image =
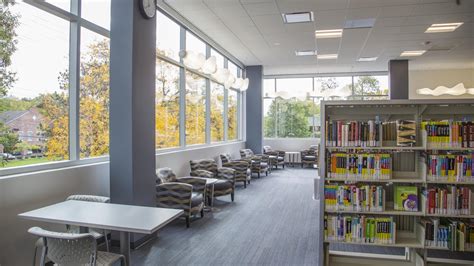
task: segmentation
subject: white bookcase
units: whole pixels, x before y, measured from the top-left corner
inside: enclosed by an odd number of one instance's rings
[[[473,152],[474,148],[454,148],[446,147],[434,149],[430,148],[426,140],[426,132],[421,129],[421,121],[438,120],[474,121],[474,100],[392,100],[388,101],[330,101],[321,103],[321,137],[319,170],[320,184],[315,192],[320,197],[320,233],[321,253],[320,265],[329,265],[330,259],[330,246],[334,243],[341,243],[349,245],[365,245],[369,246],[402,247],[409,251],[413,256],[410,260],[413,265],[427,265],[431,260],[427,254],[428,249],[436,250],[447,249],[427,246],[425,242],[425,229],[421,221],[424,217],[431,217],[474,218],[473,200],[471,197],[471,215],[452,215],[428,214],[425,205],[426,198],[421,192],[432,186],[446,184],[451,184],[467,186],[474,192],[474,180],[462,182],[452,182],[427,179],[426,163],[422,158],[428,154],[447,152]],[[360,121],[377,120],[382,122],[387,121],[395,121],[399,119],[416,121],[416,144],[412,147],[398,147],[394,141],[382,141],[378,147],[326,147],[326,121]],[[368,215],[378,217],[397,217],[397,228],[395,244],[384,244],[362,243],[331,241],[324,238],[324,223],[325,215],[333,215],[337,214]],[[366,179],[328,178],[327,164],[328,154],[340,151],[366,151],[370,152],[385,151],[396,155],[391,159],[394,160],[391,179],[370,180]],[[324,187],[329,184],[357,184],[384,185],[387,189],[385,212],[335,210],[325,208]],[[419,207],[417,212],[397,211],[393,209],[393,196],[390,192],[390,188],[398,184],[405,184],[418,187],[418,195]]]

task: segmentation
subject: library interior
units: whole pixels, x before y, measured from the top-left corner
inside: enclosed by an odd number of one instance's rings
[[[474,0],[2,0],[0,10],[0,266],[49,265],[211,265],[428,266],[474,266]]]

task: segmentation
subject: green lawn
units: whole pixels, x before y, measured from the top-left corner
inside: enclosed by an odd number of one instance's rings
[[[4,166],[0,164],[0,168],[6,168],[20,166],[35,164],[48,162],[48,159],[45,157],[41,157],[39,158],[31,158],[22,160],[20,159],[13,160],[9,160]]]

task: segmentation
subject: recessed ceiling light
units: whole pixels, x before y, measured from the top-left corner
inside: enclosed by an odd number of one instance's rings
[[[279,46],[281,44],[278,42],[272,43],[276,46]]]
[[[313,13],[311,12],[297,12],[293,13],[283,13],[282,15],[284,22],[285,23],[289,24],[294,23],[300,23],[311,22],[314,20]]]
[[[463,22],[459,22],[455,23],[447,23],[437,24],[433,24],[424,32],[427,33],[436,33],[447,32],[451,32],[455,30],[463,24]]]
[[[342,36],[343,30],[341,29],[334,29],[330,30],[316,30],[315,33],[316,38],[338,38]]]
[[[426,51],[427,50],[418,50],[414,51],[405,51],[400,54],[400,56],[419,56],[423,55]]]
[[[322,55],[317,55],[317,59],[336,59],[338,58],[338,54],[320,54]]]
[[[296,56],[313,56],[317,54],[317,51],[313,50],[301,50],[299,51],[295,51]]]
[[[376,61],[377,59],[377,57],[362,57],[357,60],[360,62],[365,62]]]

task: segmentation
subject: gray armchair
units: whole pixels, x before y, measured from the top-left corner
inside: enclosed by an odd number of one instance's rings
[[[200,160],[191,160],[190,163],[191,172],[190,175],[193,176],[208,178],[215,178],[220,180],[213,184],[214,190],[213,197],[225,196],[230,194],[232,202],[234,201],[235,185],[236,181],[235,170],[227,167],[218,168],[217,164],[214,160],[210,159],[204,159]],[[206,193],[206,195],[211,195],[211,193]]]
[[[268,155],[263,154],[255,155],[251,149],[244,149],[240,150],[240,152],[242,160],[247,160],[251,165],[251,172],[253,173],[257,173],[259,179],[262,173],[265,173],[267,177],[270,166],[270,163]]]
[[[309,149],[301,151],[301,167],[304,167],[305,165],[309,165],[312,167],[318,163],[318,157],[319,149],[319,145],[311,145]]]
[[[264,154],[268,155],[269,157],[270,162],[271,166],[276,168],[277,170],[278,168],[278,166],[281,165],[283,169],[285,166],[285,151],[278,150],[274,150],[270,147],[272,146],[264,146],[263,148]]]
[[[225,167],[231,168],[235,170],[236,182],[243,182],[244,186],[245,189],[247,185],[247,181],[250,184],[251,179],[251,175],[250,162],[247,160],[234,160],[232,159],[230,154],[220,154],[221,162],[222,162],[222,166]]]

